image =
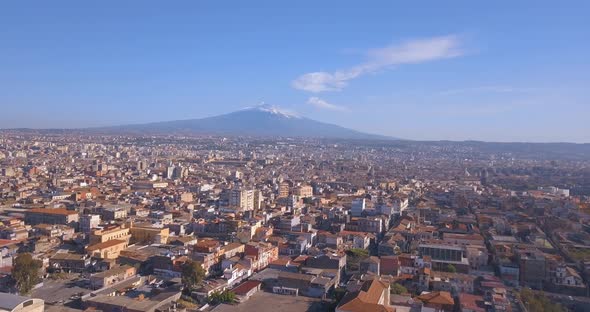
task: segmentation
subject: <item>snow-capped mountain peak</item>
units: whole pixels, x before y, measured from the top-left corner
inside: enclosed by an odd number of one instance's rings
[[[268,113],[282,117],[287,118],[301,118],[298,114],[284,109],[277,106],[261,103],[261,104],[251,107],[247,107],[242,110],[258,111]]]
[[[102,128],[101,131],[150,133],[163,134],[193,134],[251,136],[270,137],[297,137],[320,138],[359,139],[387,139],[386,137],[364,133],[339,126],[302,117],[289,111],[272,105],[264,104],[245,108],[225,114],[197,119],[190,119],[121,126]]]

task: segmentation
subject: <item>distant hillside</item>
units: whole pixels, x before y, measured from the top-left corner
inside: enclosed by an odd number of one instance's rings
[[[353,139],[381,139],[390,140],[394,138],[384,136],[365,133],[335,125],[317,121],[286,112],[272,106],[262,105],[244,109],[230,113],[206,118],[160,122],[87,129],[92,131],[112,133],[182,134],[238,135],[257,136],[263,136],[267,137],[274,136],[301,137],[326,138]]]

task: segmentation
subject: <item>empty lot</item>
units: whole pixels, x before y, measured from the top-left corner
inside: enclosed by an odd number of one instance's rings
[[[238,305],[226,305],[224,304],[216,307],[211,311],[218,312],[224,312],[237,311],[244,312],[248,311],[265,312],[273,312],[277,311],[286,312],[297,312],[301,311],[318,312],[327,310],[328,303],[324,303],[319,299],[300,296],[294,297],[296,296],[281,295],[260,291],[254,295],[247,301]]]

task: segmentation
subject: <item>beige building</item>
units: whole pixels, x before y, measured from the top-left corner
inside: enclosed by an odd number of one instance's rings
[[[289,181],[284,181],[279,184],[279,197],[282,198],[288,197],[290,194],[290,188],[292,187],[292,183]]]
[[[231,190],[229,196],[229,206],[238,208],[244,211],[254,210],[255,202],[255,191],[251,189],[236,188]]]
[[[193,202],[194,198],[192,193],[188,192],[186,192],[181,194],[181,201],[184,202],[188,203]]]
[[[254,193],[254,210],[258,211],[258,210],[262,209],[263,198],[262,191],[258,190],[255,190]]]
[[[118,240],[124,240],[129,243],[130,237],[130,233],[129,235],[130,230],[124,225],[116,226],[106,227],[102,229],[97,229],[92,231],[90,237],[90,245],[95,244],[117,239]]]
[[[131,241],[135,243],[147,244],[149,243],[166,244],[170,235],[169,228],[164,228],[154,227],[150,225],[152,224],[146,225],[132,224],[128,231],[131,235]]]
[[[111,240],[91,245],[86,248],[87,253],[92,257],[96,258],[105,259],[117,259],[121,251],[125,250],[128,246],[128,241],[122,240],[114,239],[116,240]]]
[[[313,188],[309,185],[303,185],[299,187],[298,186],[296,193],[299,197],[304,198],[312,197],[313,195]]]
[[[148,190],[168,187],[168,182],[158,181],[138,181],[133,184],[132,188],[135,190]]]
[[[94,274],[90,277],[90,280],[92,289],[99,289],[110,286],[114,284],[128,279],[136,275],[136,269],[130,266],[124,265],[125,266],[118,267],[105,271]]]

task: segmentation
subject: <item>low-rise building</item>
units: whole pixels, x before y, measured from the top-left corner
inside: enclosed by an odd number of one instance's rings
[[[359,312],[372,311],[395,312],[396,310],[390,304],[390,283],[383,281],[381,281],[377,278],[363,282],[360,288],[355,291],[347,292],[336,308],[335,312]]]
[[[167,243],[170,233],[169,228],[161,227],[157,227],[149,225],[138,224],[134,224],[130,226],[129,232],[131,235],[131,241],[135,243],[149,244],[150,243],[163,244]]]
[[[86,248],[87,253],[92,257],[100,259],[115,259],[119,256],[120,252],[127,248],[129,244],[125,240],[121,240],[115,239],[116,240],[111,240],[104,242],[99,243],[88,246]]]
[[[41,299],[26,297],[5,293],[0,293],[0,311],[5,312],[44,312],[45,302]]]
[[[130,239],[129,228],[124,225],[113,225],[104,227],[104,228],[92,230],[90,236],[90,244],[95,244],[105,242],[112,240],[124,240],[128,242]]]
[[[61,208],[52,209],[44,208],[35,208],[37,209],[32,209],[25,212],[25,222],[30,225],[45,224],[57,224],[68,225],[76,227],[79,220],[79,216],[78,212]]]
[[[78,273],[83,272],[90,266],[91,262],[90,257],[86,254],[82,254],[70,253],[66,251],[59,251],[49,259],[49,268],[53,270],[63,271],[68,272],[76,272]]]
[[[118,267],[112,269],[94,274],[92,274],[90,278],[90,282],[92,289],[99,289],[110,286],[117,283],[124,281],[136,275],[136,268],[129,266],[126,265]]]
[[[279,253],[279,248],[268,243],[258,242],[251,242],[245,245],[245,255],[248,256],[253,257],[254,261],[253,269],[256,271],[266,268],[270,263],[278,259]]]

